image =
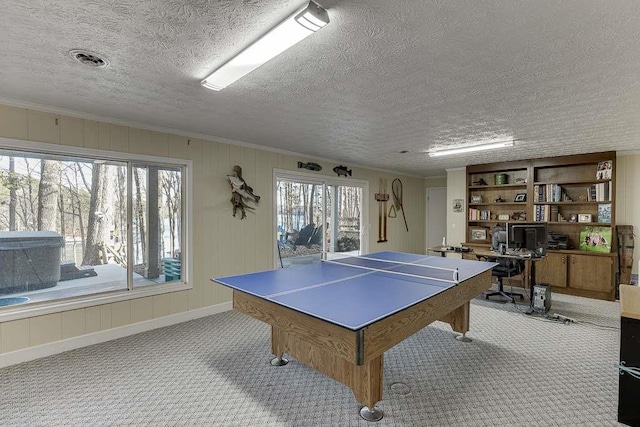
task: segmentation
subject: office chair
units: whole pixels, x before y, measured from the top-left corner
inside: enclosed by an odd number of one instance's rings
[[[493,296],[499,295],[509,299],[515,303],[515,295],[521,299],[525,298],[523,294],[512,292],[505,292],[503,284],[503,278],[508,278],[522,273],[524,266],[524,261],[513,259],[504,259],[492,258],[487,260],[500,263],[492,271],[492,276],[496,277],[498,282],[498,290],[496,291],[486,293],[484,298],[488,299]]]

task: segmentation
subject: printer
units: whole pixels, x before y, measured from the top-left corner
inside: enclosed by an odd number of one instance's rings
[[[547,249],[554,249],[558,250],[563,249],[568,249],[568,236],[564,234],[559,233],[549,232],[548,235]]]

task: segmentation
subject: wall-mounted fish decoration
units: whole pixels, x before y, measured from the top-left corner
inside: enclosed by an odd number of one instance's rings
[[[333,170],[338,176],[351,176],[352,174],[352,170],[346,168],[348,167],[341,165],[338,166],[334,167]]]
[[[297,162],[298,168],[302,168],[313,171],[320,171],[322,170],[322,166],[316,163],[312,162],[304,163],[299,161]]]

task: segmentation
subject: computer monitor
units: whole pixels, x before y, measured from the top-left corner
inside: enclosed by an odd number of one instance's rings
[[[546,223],[539,222],[531,223],[511,222],[507,224],[507,247],[510,249],[526,249],[539,254],[545,254],[547,249],[548,232]]]

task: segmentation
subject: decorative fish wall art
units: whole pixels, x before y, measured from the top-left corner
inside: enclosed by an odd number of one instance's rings
[[[297,162],[298,168],[302,168],[313,171],[320,171],[322,170],[322,166],[316,163],[312,162],[304,163],[299,161]]]
[[[338,166],[334,167],[333,170],[338,176],[351,176],[352,174],[352,170],[346,168],[348,167],[341,165]]]

